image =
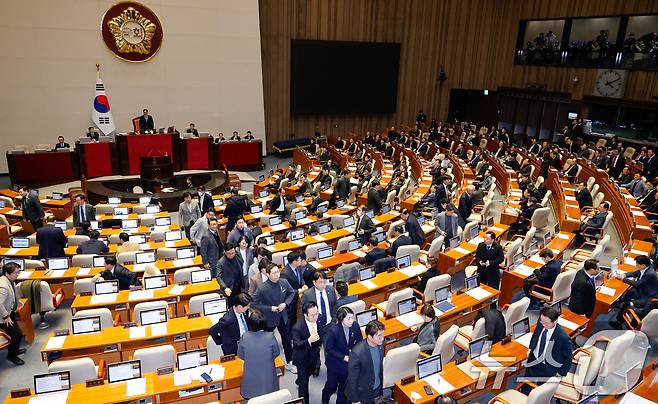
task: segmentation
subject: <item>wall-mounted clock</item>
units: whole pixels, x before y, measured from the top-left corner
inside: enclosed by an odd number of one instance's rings
[[[161,24],[157,16],[151,9],[137,2],[128,1],[115,4],[105,13],[101,23],[101,32],[105,44],[116,56],[123,60],[131,62],[143,62],[148,60],[157,53],[162,43],[163,33]]]
[[[594,94],[598,96],[615,98],[619,98],[623,97],[625,88],[627,71],[625,70],[599,69],[597,73],[597,77],[595,83]]]

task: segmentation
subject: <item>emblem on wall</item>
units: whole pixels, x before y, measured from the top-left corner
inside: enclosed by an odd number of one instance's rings
[[[114,5],[104,14],[101,24],[101,31],[104,43],[120,59],[130,62],[143,62],[148,60],[156,54],[161,46],[163,34],[161,23],[153,11],[140,3],[132,2],[122,2]]]

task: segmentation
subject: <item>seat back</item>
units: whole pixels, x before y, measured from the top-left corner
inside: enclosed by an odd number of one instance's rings
[[[523,298],[515,302],[510,304],[507,309],[503,314],[505,321],[507,334],[511,334],[512,325],[519,320],[524,317],[525,314],[530,303],[530,299],[524,296]]]
[[[473,331],[471,335],[471,340],[475,340],[476,339],[484,336],[486,332],[485,329],[485,324],[486,322],[484,317],[480,317],[475,323],[473,327]]]
[[[272,262],[277,265],[281,266],[284,265],[285,260],[290,251],[280,251],[282,252],[277,252],[272,255]]]
[[[208,293],[191,297],[189,303],[189,309],[188,314],[194,314],[198,313],[203,315],[203,303],[210,300],[219,299],[221,296],[217,293]]]
[[[387,238],[389,239],[393,237],[393,230],[398,226],[404,224],[404,221],[402,220],[397,220],[393,222],[392,222],[389,227],[387,231]]]
[[[157,229],[152,231],[149,237],[151,242],[158,242],[165,241],[165,232],[169,230],[165,229]]]
[[[318,250],[324,247],[325,247],[329,246],[324,242],[320,242],[322,243],[317,243],[309,245],[306,247],[305,251],[307,258],[307,260],[314,260],[318,258]]]
[[[162,247],[157,249],[157,259],[164,259],[162,260],[171,259],[176,259],[177,255],[176,248]]]
[[[650,338],[654,338],[658,337],[658,309],[653,309],[646,315],[642,321],[642,325],[640,330],[646,334]]]
[[[387,352],[383,360],[383,388],[387,388],[391,387],[399,380],[416,374],[416,363],[420,350],[420,346],[416,343],[412,343],[407,345],[394,348]]]
[[[334,274],[334,282],[343,281],[347,282],[353,279],[358,279],[358,271],[362,266],[357,262],[343,264],[339,267],[337,269]]]
[[[45,268],[45,265],[43,261],[32,259],[25,259],[24,264],[25,269]]]
[[[378,259],[373,263],[375,270],[376,273],[386,272],[387,270],[396,266],[396,261],[395,257],[386,257]]]
[[[574,356],[578,363],[573,376],[573,383],[576,388],[577,389],[584,386],[591,386],[598,376],[602,363],[605,351],[597,347],[593,346],[586,349],[590,354],[578,353]]]
[[[169,319],[169,309],[167,301],[162,300],[158,301],[152,301],[137,303],[134,308],[134,316],[133,321],[134,321],[141,325],[141,312],[144,311],[156,309],[160,309],[164,308],[166,312],[167,319]]]
[[[434,301],[435,297],[435,291],[440,288],[447,286],[449,286],[451,282],[451,278],[450,274],[440,274],[442,275],[435,276],[429,279],[426,284],[425,288],[423,292],[423,298],[424,302]]]
[[[613,373],[617,369],[620,364],[624,363],[624,356],[630,348],[635,337],[635,332],[629,330],[619,336],[614,338],[607,344],[601,368],[599,372],[599,377],[605,377]]]
[[[461,241],[467,241],[467,237],[469,237],[472,228],[475,227],[479,226],[479,223],[476,221],[471,221],[467,223],[466,224],[462,233],[462,237]]]
[[[208,357],[208,362],[218,360],[223,356],[223,351],[221,345],[216,344],[214,340],[211,336],[207,337],[206,345]]]
[[[485,221],[489,215],[494,201],[493,200],[489,200],[484,203],[481,213],[482,221]]]
[[[2,201],[4,202],[4,206],[8,208],[14,208],[16,207],[13,200],[11,198],[4,196],[0,196],[0,201]]]
[[[247,401],[247,404],[278,404],[283,402],[290,401],[292,398],[290,391],[286,389],[282,389],[274,392],[252,398]]]
[[[9,226],[9,223],[5,215],[1,214],[0,215],[0,224],[7,226]]]
[[[413,290],[410,288],[406,288],[401,290],[391,293],[388,298],[384,314],[388,316],[398,316],[398,302],[405,299],[409,298],[413,296]]]
[[[70,384],[79,384],[84,383],[88,380],[97,378],[97,371],[93,359],[87,357],[68,360],[58,360],[51,363],[48,367],[48,372],[51,373],[66,371],[70,371]]]
[[[73,256],[71,266],[76,267],[91,267],[93,264],[93,260],[94,254],[79,254]]]
[[[571,289],[571,285],[574,279],[577,272],[576,270],[569,270],[560,273],[557,277],[554,284],[552,289],[553,293],[552,298],[550,304],[552,304],[566,300],[570,297]]]
[[[144,269],[142,277],[143,276],[144,277],[161,275],[161,270],[153,263],[148,263]]]
[[[552,196],[552,192],[551,190],[547,190],[546,195],[545,193],[543,200],[542,198],[541,205],[544,207],[548,207],[548,203],[549,203]]]
[[[117,261],[118,264],[123,265],[130,263],[134,263],[136,259],[136,255],[137,251],[131,251],[127,252],[123,252],[119,253],[116,255]]]
[[[357,300],[353,302],[346,304],[342,306],[349,307],[355,314],[363,311],[366,309],[366,305],[364,301],[362,300]]]
[[[541,207],[543,208],[536,209],[533,214],[531,220],[531,226],[537,229],[543,229],[549,226],[549,220],[551,209],[550,207]]]
[[[93,309],[88,309],[76,311],[76,312],[73,316],[74,319],[84,318],[88,318],[98,316],[100,317],[100,323],[102,329],[114,327],[114,323],[111,312],[109,308],[95,308]]]
[[[593,198],[593,200],[592,207],[596,209],[598,208],[605,198],[605,193],[601,192],[598,192],[595,198]]]
[[[133,355],[133,360],[141,360],[141,370],[143,374],[145,373],[156,372],[158,368],[168,367],[172,367],[176,366],[176,351],[172,345],[161,345],[152,347],[136,349]]]
[[[336,248],[336,252],[339,253],[346,252],[348,248],[349,244],[349,242],[355,240],[355,236],[351,235],[342,238],[338,240]]]
[[[587,181],[586,184],[587,189],[591,192],[595,183],[595,178],[590,176]]]
[[[536,233],[537,228],[533,227],[530,227],[522,241],[521,248],[524,254],[524,255],[528,255],[532,246],[532,242]]]
[[[433,257],[437,258],[443,246],[445,236],[441,235],[441,236],[436,237],[433,239],[427,252],[428,257]]]
[[[342,229],[344,226],[344,219],[345,219],[350,216],[346,215],[338,214],[340,215],[333,215],[330,220],[331,224],[334,229]]]
[[[197,270],[200,268],[196,267],[191,267],[189,268],[183,268],[179,269],[174,272],[174,283],[179,284],[185,282],[191,283],[191,273],[193,270]]]
[[[405,246],[401,246],[397,249],[395,258],[397,259],[406,255],[410,255],[411,261],[411,263],[417,262],[418,260],[420,250],[420,246],[418,245],[403,245]]]
[[[388,192],[385,203],[386,204],[390,206],[393,206],[397,192],[396,190],[393,190]]]
[[[74,246],[78,246],[87,241],[91,238],[85,235],[72,235],[67,237],[68,245],[69,247]]]
[[[114,205],[104,204],[97,204],[96,206],[95,204],[96,214],[98,215],[114,214]]]
[[[590,192],[591,196],[593,199],[597,196],[598,196],[599,191],[600,187],[599,184],[594,184],[591,191]]]
[[[521,247],[523,240],[524,239],[518,238],[516,239],[510,243],[505,254],[505,259],[504,264],[506,268],[510,267],[513,263],[514,257],[518,252]]]
[[[539,404],[550,403],[552,398],[560,384],[557,382],[547,382],[537,387],[533,388],[529,395],[527,399],[526,404]]]
[[[634,155],[636,150],[634,147],[628,146],[625,150],[623,154],[624,157],[629,160],[633,158]]]
[[[455,352],[455,348],[454,342],[457,336],[459,329],[459,325],[453,324],[449,329],[442,333],[441,333],[436,342],[432,355],[441,354],[441,361],[443,365],[447,364],[453,359]]]
[[[540,185],[544,183],[545,180],[543,176],[538,176],[536,181],[535,184],[535,188],[539,188]]]
[[[94,281],[90,278],[83,278],[79,279],[75,279],[73,287],[74,287],[74,293],[75,295],[79,295],[82,293],[88,293],[86,292],[93,293],[94,291]]]

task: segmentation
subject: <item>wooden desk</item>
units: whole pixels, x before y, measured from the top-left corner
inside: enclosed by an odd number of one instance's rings
[[[169,291],[177,285],[170,285],[165,288],[152,290],[152,297],[143,297],[132,292],[132,297],[130,291],[126,290],[119,291],[115,296],[115,301],[108,303],[92,303],[94,296],[76,296],[72,303],[71,308],[73,314],[79,310],[107,307],[111,310],[113,317],[119,314],[123,322],[127,322],[132,321],[133,311],[134,306],[139,303],[149,301],[165,300],[174,305],[173,316],[180,316],[184,315],[184,309],[188,304],[191,297],[198,295],[209,293],[218,292],[220,287],[216,279],[210,280],[212,281],[185,285],[183,292],[178,295],[170,294]]]
[[[220,364],[224,369],[224,378],[210,383],[194,381],[190,384],[178,386],[174,385],[174,374],[159,376],[155,373],[147,373],[142,376],[146,381],[146,389],[144,394],[126,397],[126,383],[122,382],[110,384],[106,381],[100,386],[88,388],[83,384],[74,384],[68,394],[67,403],[115,403],[134,402],[140,399],[149,399],[154,403],[165,403],[169,402],[186,403],[197,403],[216,402],[229,403],[243,400],[239,391],[243,375],[243,361],[238,359]],[[12,399],[8,396],[4,402],[8,404],[27,404],[32,396]],[[278,356],[275,361],[276,368],[283,374],[285,372],[283,360]],[[201,389],[197,393],[184,398],[179,395],[180,392],[191,391]],[[211,393],[207,390],[209,386],[217,385],[221,388]],[[213,361],[209,363],[219,364],[219,361]]]
[[[40,197],[40,201],[45,210],[50,210],[55,217],[60,220],[63,220],[72,214],[73,206],[73,201],[66,195],[64,195],[64,199],[60,200],[56,200],[43,197]],[[21,209],[22,196],[17,192],[10,189],[0,189],[0,195],[8,197],[14,200],[17,209]]]
[[[20,307],[17,308],[17,314],[19,319],[18,324],[22,331],[24,335],[26,341],[29,345],[33,342],[35,334],[34,331],[31,312],[30,307],[27,303],[27,298],[23,298],[19,300]]]
[[[598,315],[608,313],[612,307],[631,286],[616,278],[612,277],[604,280],[604,286],[615,290],[615,294],[611,296],[604,294],[599,291],[596,292],[596,303],[588,326],[583,333],[584,336],[591,336],[593,332],[595,320]]]
[[[357,295],[359,299],[365,302],[366,306],[379,303],[387,299],[392,292],[403,289],[408,286],[418,282],[418,277],[428,270],[425,265],[418,263],[414,263],[409,268],[413,268],[416,270],[396,270],[392,272],[383,272],[376,275],[371,281],[375,284],[375,288],[368,288],[361,281],[347,285],[349,295]],[[412,275],[408,274],[415,273]]]
[[[460,242],[459,248],[451,249],[439,253],[438,266],[442,273],[448,273],[451,275],[464,269],[470,262],[473,257],[477,247],[477,244],[472,243],[469,241]],[[480,232],[479,237],[484,237],[486,231],[493,231],[496,235],[497,239],[501,238],[509,229],[508,225],[498,224],[489,228],[485,231]]]

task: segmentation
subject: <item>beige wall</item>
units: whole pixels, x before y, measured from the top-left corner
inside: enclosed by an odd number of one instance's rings
[[[91,109],[96,75],[95,64],[101,63],[101,71],[118,131],[132,131],[131,118],[140,115],[142,108],[149,108],[157,127],[175,126],[183,129],[193,121],[199,130],[213,133],[252,130],[255,136],[265,140],[262,73],[258,0],[149,0],[141,2],[157,14],[162,24],[164,35],[161,49],[150,61],[138,64],[125,62],[115,57],[103,44],[99,27],[103,14],[116,1],[96,0],[1,0],[0,5],[0,85],[3,93],[0,99],[0,149],[2,153],[15,144],[55,143],[58,134],[63,134],[70,143],[84,134],[91,121]],[[7,172],[5,157],[0,160],[0,172]]]

